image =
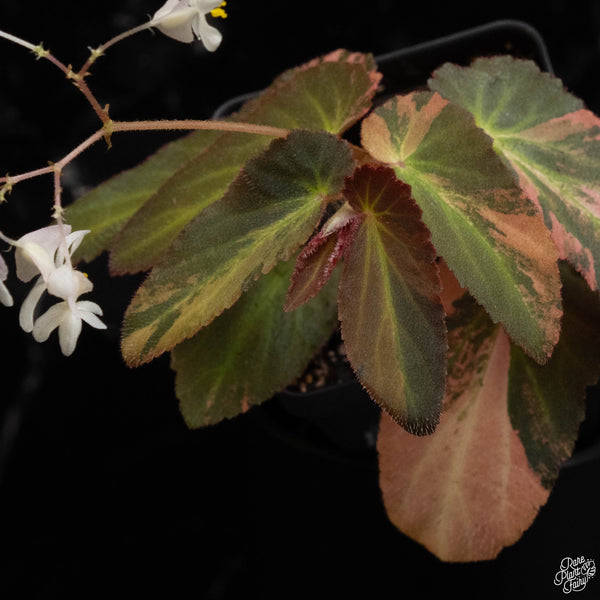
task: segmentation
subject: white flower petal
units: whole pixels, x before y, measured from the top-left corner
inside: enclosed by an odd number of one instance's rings
[[[155,27],[164,34],[178,41],[185,43],[191,43],[194,38],[191,24],[197,13],[197,9],[189,7],[189,3],[184,0],[173,4],[171,9],[166,11],[167,5],[158,11],[151,21],[150,25]]]
[[[3,257],[0,254],[0,303],[8,307],[12,306],[14,302],[11,295],[9,291],[6,287],[3,282],[7,279],[8,275],[8,267]]]
[[[60,326],[67,313],[72,313],[67,303],[63,301],[52,306],[42,315],[35,321],[33,329],[33,337],[38,342],[42,342],[46,341],[54,329]]]
[[[192,0],[192,5],[195,1],[196,8],[201,12],[205,14],[219,7],[223,4],[223,0]]]
[[[77,303],[77,307],[84,311],[92,313],[101,316],[104,314],[101,308],[97,303],[90,301],[83,300],[78,302]]]
[[[199,12],[198,17],[194,22],[193,28],[198,38],[201,40],[208,51],[213,52],[218,48],[222,40],[222,34],[215,28],[209,25],[204,15]]]
[[[81,243],[86,234],[90,232],[90,230],[78,230],[66,236],[65,243],[69,256],[72,256]],[[58,247],[55,260],[55,265],[58,267],[66,262],[66,257],[63,244],[61,243]]]
[[[69,309],[62,319],[59,328],[59,342],[61,350],[64,356],[69,356],[74,352],[82,327],[82,320],[78,312],[77,313]]]
[[[20,280],[27,282],[40,273],[46,281],[54,269],[54,264],[53,257],[55,249],[50,255],[44,246],[32,241],[26,241],[18,246],[15,253],[15,257],[17,276]]]
[[[78,230],[66,236],[67,245],[69,249],[71,256],[79,246],[84,238],[91,230]]]
[[[26,332],[32,332],[34,325],[34,313],[37,305],[42,295],[46,289],[46,285],[41,276],[40,276],[24,300],[19,313],[19,323],[22,329]]]
[[[23,236],[17,241],[18,245],[30,242],[36,243],[44,248],[49,254],[53,256],[60,244],[63,238],[62,237],[61,226],[64,230],[64,235],[67,236],[71,233],[71,229],[70,225],[64,224],[62,225],[54,225],[35,230]]]
[[[180,5],[188,6],[187,0],[169,0],[153,15],[152,21],[157,20],[163,18],[176,9]]]
[[[96,315],[90,312],[84,310],[80,310],[79,313],[80,318],[84,321],[89,325],[97,329],[107,329],[106,324],[101,321]]]
[[[43,248],[52,262],[57,250],[63,239],[63,235],[68,236],[71,232],[71,227],[65,224],[63,225],[53,225],[36,230],[22,236],[17,242],[16,260],[17,266],[17,276],[24,281],[28,281],[38,274],[33,270],[32,272],[31,257],[23,254],[22,247],[28,244],[32,243]]]
[[[77,248],[87,231],[83,230],[71,233],[71,227],[66,224],[45,227],[31,232],[21,237],[15,244],[17,248],[15,257],[17,269],[17,276],[23,281],[29,281],[39,272],[47,279],[54,266],[60,266],[65,262],[66,254],[64,247],[71,254]]]
[[[47,289],[50,294],[66,300],[66,299],[71,298],[76,299],[79,287],[79,283],[71,265],[65,264],[60,267],[55,269],[47,279]]]
[[[207,23],[205,15],[224,4],[219,0],[168,0],[163,7],[156,12],[149,24],[155,27],[169,37],[188,44],[194,40],[194,35],[201,40],[209,51],[215,51],[221,43],[222,35],[218,30]]]
[[[14,302],[12,297],[9,291],[5,285],[1,280],[0,282],[0,302],[5,306],[9,307],[13,306]]]
[[[194,36],[189,22],[186,22],[176,26],[168,26],[156,25],[157,29],[169,37],[183,43],[190,43],[194,41]]]
[[[92,291],[93,287],[93,283],[90,281],[88,277],[79,271],[75,270],[73,272],[76,279],[77,284],[77,288],[76,297]]]
[[[7,279],[9,271],[8,272],[8,267],[4,258],[0,255],[0,281],[4,281]]]

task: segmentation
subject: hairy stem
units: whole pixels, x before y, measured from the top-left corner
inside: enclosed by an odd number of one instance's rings
[[[115,44],[137,33],[150,28],[151,22],[140,25],[119,34],[108,41],[102,44],[98,48],[92,49],[89,57],[77,74],[79,77],[84,78],[88,73],[90,67],[98,58],[104,54],[106,50]]]
[[[71,67],[67,66],[53,55],[50,51],[43,48],[42,44],[35,45],[19,37],[0,30],[0,37],[26,48],[32,52],[37,59],[43,58],[48,61],[64,73],[68,79],[72,80],[74,84],[80,91],[88,101],[95,112],[103,123],[107,123],[110,119],[106,110],[102,108],[85,82],[82,76],[73,72]]]
[[[154,121],[134,121],[130,122],[118,121],[112,121],[112,131],[142,131],[175,130],[205,130],[229,132],[236,132],[270,136],[275,137],[285,137],[289,134],[290,130],[276,127],[239,122],[229,121],[205,120],[158,120]]]
[[[99,129],[58,161],[48,166],[16,175],[8,175],[0,178],[0,183],[11,188],[16,183],[46,174],[59,174],[65,166],[99,140],[103,138],[108,139],[113,132],[173,130],[207,130],[229,132],[235,132],[276,137],[286,137],[291,130],[269,126],[238,122],[210,120],[171,120],[149,121],[136,121],[130,122],[109,120],[103,128]],[[55,209],[60,207],[60,201],[57,206],[55,194]]]

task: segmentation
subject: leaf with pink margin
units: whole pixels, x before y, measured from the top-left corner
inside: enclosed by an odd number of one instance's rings
[[[598,271],[600,264],[600,119],[584,107],[583,102],[568,92],[558,78],[540,71],[533,62],[506,57],[480,58],[469,68],[446,64],[436,71],[429,83],[431,88],[470,111],[481,128],[494,139],[494,147],[516,172],[521,186],[532,201],[540,208],[561,258],[566,259],[583,275],[592,289],[598,289]]]
[[[461,282],[486,309],[494,321],[502,324],[512,339],[540,363],[547,361],[559,337],[561,308],[558,254],[540,213],[516,184],[513,173],[494,152],[491,138],[475,125],[472,115],[463,108],[444,99],[438,93],[417,92],[404,96],[397,96],[380,106],[362,122],[362,142],[374,158],[392,165],[398,177],[412,187],[412,195],[423,211],[423,219],[431,233],[433,244]]]
[[[439,558],[446,561],[493,560],[504,547],[518,541],[548,497],[560,465],[572,452],[579,424],[584,415],[584,386],[595,381],[600,373],[600,309],[598,298],[587,289],[582,279],[563,267],[565,312],[563,333],[549,364],[539,366],[510,341],[501,326],[493,324],[485,312],[468,294],[451,304],[458,295],[449,270],[442,269],[445,288],[442,298],[449,313],[449,370],[447,391],[440,423],[434,435],[422,440],[409,435],[386,417],[382,415],[378,444],[381,488],[388,517],[399,529],[426,547]]]
[[[443,309],[439,299],[440,285],[435,251],[430,241],[430,234],[421,219],[421,212],[411,196],[410,187],[396,179],[392,168],[362,166],[347,180],[343,195],[360,218],[351,244],[344,253],[344,265],[339,291],[339,313],[343,338],[349,360],[358,378],[371,397],[387,411],[400,424],[415,435],[426,435],[433,431],[438,421],[444,391],[446,368],[446,332]]]

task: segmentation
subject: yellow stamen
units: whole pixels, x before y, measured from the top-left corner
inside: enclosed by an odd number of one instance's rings
[[[226,6],[227,2],[225,0],[219,7],[212,10],[211,11],[211,15],[216,18],[221,18],[225,19],[228,16],[226,12],[222,7]]]

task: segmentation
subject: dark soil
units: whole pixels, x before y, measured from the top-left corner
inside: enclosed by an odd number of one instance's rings
[[[338,330],[332,336],[328,342],[312,360],[302,375],[292,384],[287,387],[289,391],[305,393],[323,388],[327,386],[343,383],[354,379],[354,374],[346,354],[344,343]]]

